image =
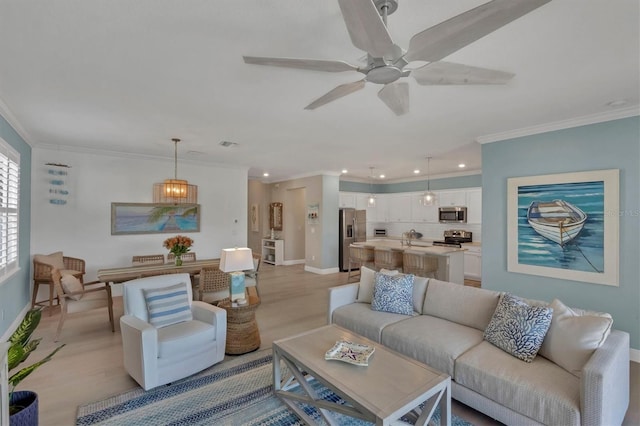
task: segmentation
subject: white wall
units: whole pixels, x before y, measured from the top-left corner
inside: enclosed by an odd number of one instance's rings
[[[32,187],[31,254],[46,253],[62,250],[65,255],[83,258],[87,263],[87,274],[84,280],[95,280],[97,269],[130,265],[132,255],[168,253],[162,246],[163,240],[174,234],[111,235],[111,202],[133,202],[152,203],[152,185],[173,176],[173,159],[139,158],[116,155],[99,155],[92,153],[75,153],[34,147],[32,167]],[[198,186],[198,202],[201,206],[201,220],[200,233],[187,233],[195,242],[193,249],[199,258],[218,258],[222,248],[247,245],[247,183],[248,177],[246,168],[230,168],[184,162],[178,159],[178,177]],[[62,206],[49,203],[49,177],[46,172],[48,162],[70,164],[69,187],[70,194],[68,204]]]

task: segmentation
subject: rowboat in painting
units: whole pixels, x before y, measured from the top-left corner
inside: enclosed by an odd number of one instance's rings
[[[539,234],[544,237],[561,245],[563,245],[574,239],[580,233],[588,216],[581,209],[563,200],[554,200],[550,202],[532,201],[527,211],[527,220],[531,227]]]

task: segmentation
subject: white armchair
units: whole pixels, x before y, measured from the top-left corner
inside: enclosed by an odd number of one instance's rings
[[[193,301],[189,274],[172,274],[137,279],[124,283],[123,292],[124,315],[120,319],[123,343],[124,365],[128,373],[146,390],[184,378],[211,366],[223,360],[225,351],[226,335],[226,310],[198,301]],[[181,301],[190,307],[192,319],[165,326],[154,326],[150,322],[145,291],[160,290],[177,285],[186,300]]]

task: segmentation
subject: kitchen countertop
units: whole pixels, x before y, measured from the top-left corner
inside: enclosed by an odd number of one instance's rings
[[[376,247],[386,247],[403,251],[408,250],[420,252],[436,256],[449,256],[455,253],[467,251],[465,248],[461,248],[424,245],[424,246],[412,244],[412,246],[403,245],[399,240],[381,239],[375,239],[373,240],[368,240],[365,242],[358,242],[353,244],[358,245],[366,245]]]

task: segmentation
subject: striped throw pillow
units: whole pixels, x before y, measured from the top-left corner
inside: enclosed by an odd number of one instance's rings
[[[149,318],[149,323],[155,327],[160,328],[185,321],[189,321],[193,319],[188,298],[188,293],[185,282],[172,286],[156,289],[143,289]]]

